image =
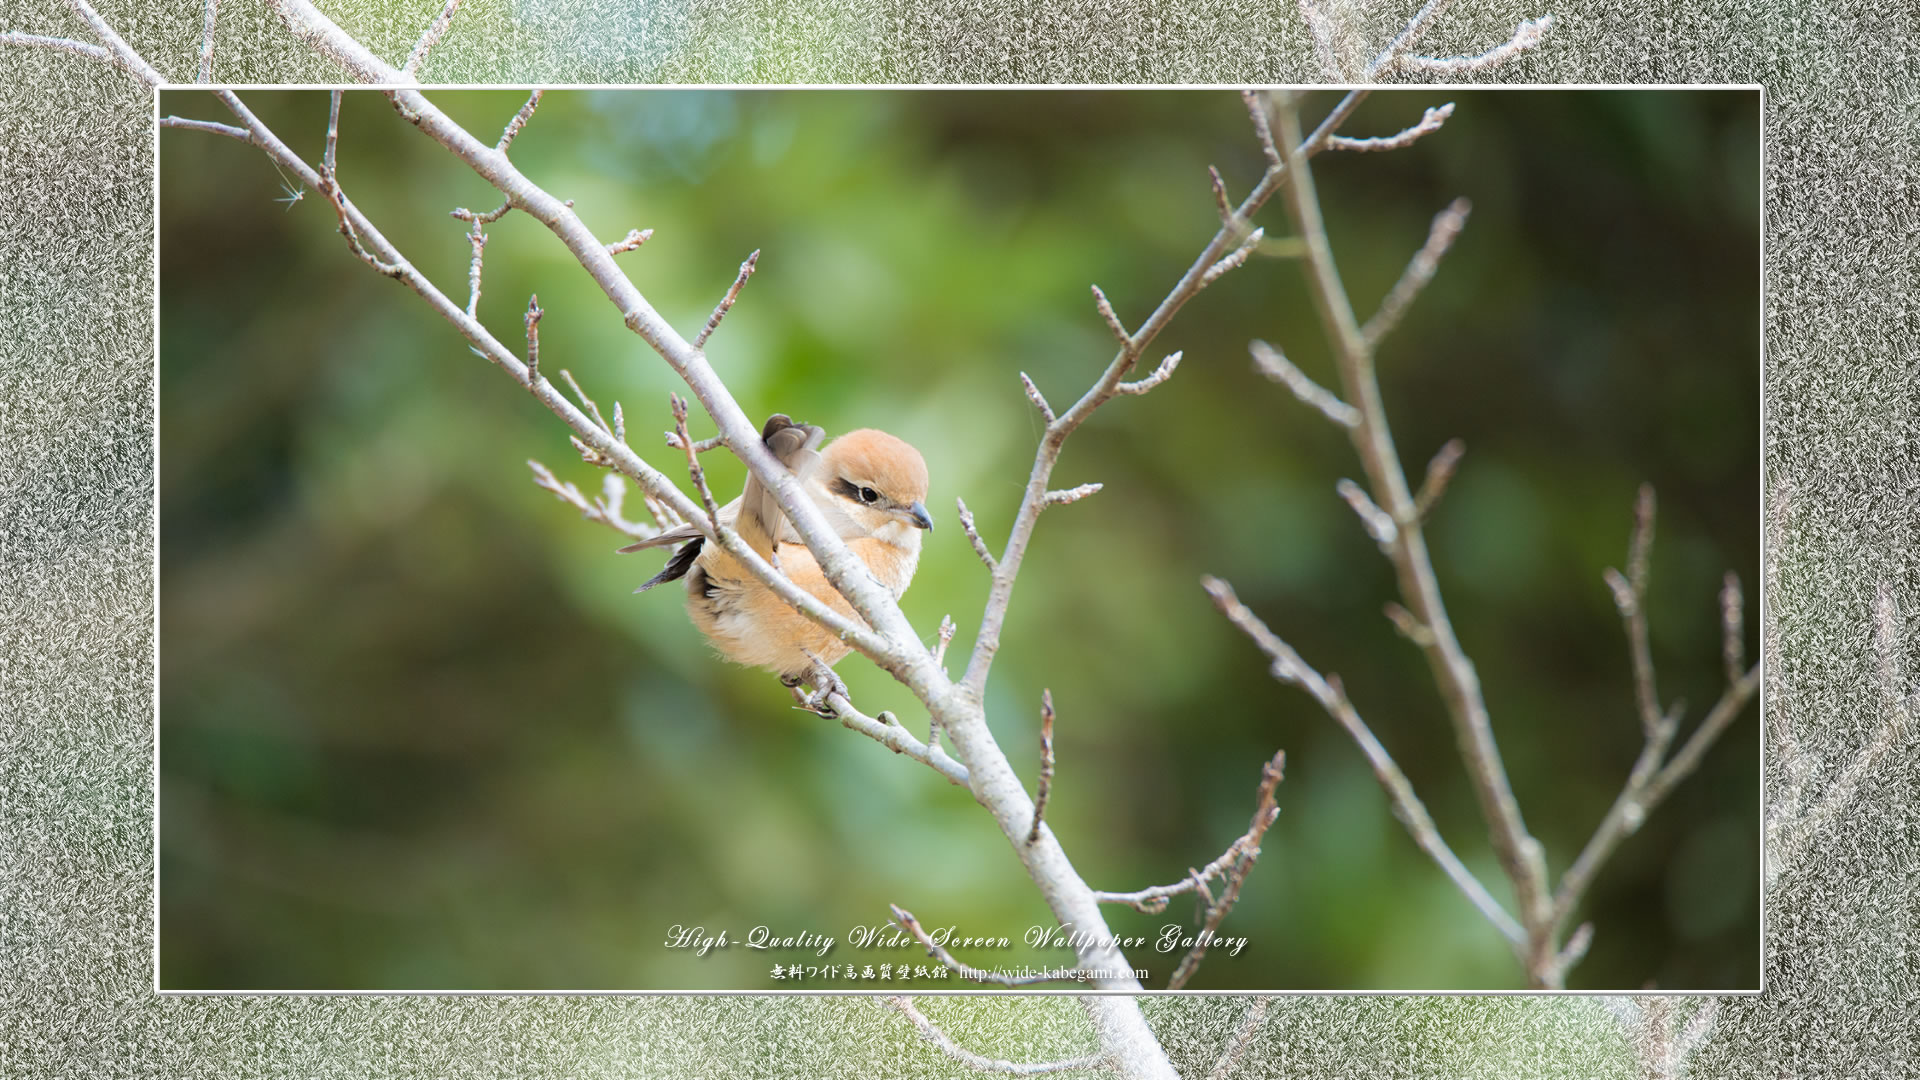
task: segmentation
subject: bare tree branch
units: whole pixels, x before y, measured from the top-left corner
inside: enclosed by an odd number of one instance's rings
[[[1481,54],[1441,58],[1410,54],[1400,55],[1390,64],[1389,68],[1423,74],[1456,75],[1486,71],[1499,66],[1540,44],[1553,22],[1552,15],[1533,20],[1523,21],[1509,40]]]
[[[745,283],[753,274],[761,252],[756,248],[740,266],[737,276],[730,288],[716,307],[704,327],[694,339],[693,345],[694,349],[701,349],[732,307]]]
[[[453,17],[463,0],[447,0],[442,10],[418,40],[403,64],[402,72],[409,76],[417,77],[430,51],[450,27]]]
[[[1222,613],[1269,657],[1274,678],[1300,686],[1353,738],[1370,764],[1396,815],[1423,851],[1427,852],[1476,908],[1517,948],[1527,942],[1527,932],[1498,902],[1447,845],[1401,769],[1363,721],[1334,677],[1322,677],[1239,600],[1228,583],[1208,576],[1202,583]]]
[[[933,658],[936,665],[940,666],[944,673],[946,653],[953,637],[957,631],[957,625],[950,615],[944,615],[937,629],[937,642],[932,651]]]
[[[1458,67],[1447,66],[1452,62],[1423,57],[1408,57],[1408,51],[1431,27],[1434,21],[1451,6],[1452,0],[1428,0],[1406,26],[1367,66],[1360,81],[1370,82],[1401,68],[1448,74],[1455,74],[1492,67],[1537,44],[1551,24],[1551,15],[1532,22],[1523,22],[1514,38],[1481,57],[1460,58]],[[1440,66],[1427,66],[1422,62],[1428,62]]]
[[[1208,1075],[1208,1080],[1226,1080],[1263,1024],[1272,1001],[1272,997],[1258,996],[1251,999],[1247,1009],[1213,1068]]]
[[[66,52],[133,71],[120,57],[102,46],[85,43],[71,39],[12,31],[0,32],[0,45],[50,48]]]
[[[1156,886],[1130,892],[1098,891],[1095,895],[1101,902],[1123,904],[1147,914],[1156,914],[1165,910],[1172,898],[1204,889],[1207,882],[1228,875],[1245,858],[1251,866],[1251,857],[1257,857],[1260,843],[1278,813],[1272,802],[1273,792],[1280,780],[1284,766],[1284,752],[1279,752],[1263,769],[1255,814],[1247,831],[1233,841],[1222,854],[1204,867],[1190,872],[1184,880],[1165,886]]]
[[[1359,413],[1336,396],[1315,383],[1292,363],[1276,348],[1263,341],[1253,340],[1249,347],[1259,371],[1268,378],[1287,387],[1301,402],[1315,408],[1337,425],[1349,428],[1357,426],[1360,421]]]
[[[1038,840],[1054,774],[1055,764],[1053,733],[1055,714],[1050,690],[1043,688],[1042,701],[1042,722],[1040,734],[1041,753],[1039,777],[1034,805],[1033,822],[1026,841],[1030,844]]]
[[[585,519],[602,523],[633,539],[648,539],[658,534],[660,529],[641,522],[628,520],[622,516],[622,504],[625,493],[625,480],[616,473],[609,473],[604,477],[603,494],[590,501],[570,482],[561,482],[544,464],[530,459],[527,463],[532,471],[536,485],[552,493],[559,499],[577,508]]]
[[[963,530],[978,557],[991,573],[997,571],[997,561],[980,535],[977,530],[974,517],[963,498],[956,498],[957,515]]]
[[[266,4],[278,15],[291,33],[344,70],[358,82],[385,84],[410,84],[417,81],[412,73],[395,68],[372,53],[307,0],[265,0]]]
[[[1278,815],[1275,793],[1284,773],[1285,753],[1279,750],[1263,768],[1257,804],[1247,833],[1236,858],[1223,871],[1224,886],[1218,900],[1208,899],[1201,928],[1194,944],[1176,967],[1167,984],[1169,990],[1181,990],[1197,970],[1217,933],[1218,927],[1235,904],[1246,877],[1260,853],[1259,842]],[[1206,876],[1197,876],[1196,887],[1205,895]]]
[[[1360,423],[1348,432],[1366,470],[1374,499],[1399,527],[1390,553],[1406,608],[1431,632],[1431,645],[1423,649],[1447,707],[1497,854],[1516,891],[1522,925],[1529,929],[1533,958],[1543,965],[1550,957],[1552,945],[1543,936],[1551,914],[1542,846],[1527,830],[1500,757],[1475,670],[1455,637],[1437,584],[1412,495],[1398,459],[1381,400],[1371,348],[1359,326],[1333,260],[1306,156],[1296,151],[1289,154],[1288,206],[1298,232],[1307,240],[1309,277],[1316,308],[1335,348],[1346,396],[1360,413]],[[1299,127],[1296,109],[1290,103],[1277,111],[1282,138],[1289,147],[1297,144]]]
[[[1636,702],[1645,742],[1619,795],[1584,848],[1562,878],[1555,894],[1553,929],[1556,935],[1571,919],[1596,873],[1620,842],[1634,833],[1677,783],[1693,772],[1709,747],[1744,708],[1759,685],[1758,667],[1742,672],[1730,665],[1728,686],[1703,721],[1670,761],[1666,756],[1680,721],[1680,706],[1662,712],[1656,690],[1645,611],[1656,498],[1651,485],[1642,485],[1637,502],[1626,575],[1609,569],[1607,578],[1631,642]],[[1739,590],[1737,580],[1730,573],[1722,593],[1723,626],[1728,616],[1736,620],[1726,633],[1738,637]],[[1558,965],[1558,974],[1564,978],[1568,963]]]
[[[1140,380],[1119,383],[1114,390],[1117,394],[1138,396],[1144,394],[1166,381],[1178,367],[1183,355],[1181,351],[1175,351],[1166,357],[1154,371]]]
[[[635,229],[629,231],[626,237],[620,241],[607,245],[607,251],[611,256],[638,249],[652,236],[654,230],[650,229],[641,230]]]
[[[1052,408],[1031,378],[1024,372],[1020,372],[1019,376],[1028,399],[1040,413],[1044,421],[1049,424],[1053,423],[1056,417]]]
[[[221,123],[198,120],[169,115],[159,119],[158,125],[163,128],[171,128],[196,131],[233,138],[249,145],[256,145],[251,133],[245,129]]]
[[[1013,588],[1038,516],[1048,503],[1048,481],[1065,441],[1093,411],[1119,394],[1117,389],[1144,351],[1184,305],[1224,271],[1219,268],[1237,257],[1243,261],[1251,247],[1235,228],[1225,223],[1137,331],[1129,333],[1098,286],[1092,287],[1099,313],[1122,344],[1119,351],[1093,386],[1070,408],[1049,422],[1037,450],[1025,493],[995,570],[986,608],[961,687],[976,697],[981,694],[998,647]],[[1303,159],[1322,150],[1326,141],[1365,95],[1365,91],[1351,91],[1314,132],[1295,148]],[[1289,170],[1275,163],[1233,213],[1234,219],[1249,219],[1284,185]],[[1256,129],[1270,145],[1262,121],[1263,113],[1256,108]]]
[[[530,120],[542,99],[544,90],[534,88],[521,108],[505,127],[501,137],[494,148],[501,153],[506,153],[514,140]]]
[[[1361,332],[1369,348],[1374,348],[1398,323],[1413,300],[1429,283],[1437,270],[1440,261],[1464,227],[1471,208],[1470,200],[1458,198],[1433,218],[1428,239],[1411,261],[1374,316],[1367,321]]]
[[[216,16],[219,0],[205,0],[203,11],[203,33],[196,82],[207,83],[212,81],[212,69],[214,52]]]
[[[1463,439],[1455,438],[1445,443],[1430,461],[1423,481],[1415,499],[1415,512],[1419,520],[1425,521],[1444,494],[1454,472],[1465,451]]]
[[[1024,1063],[986,1057],[963,1048],[922,1013],[908,997],[892,996],[884,999],[888,1004],[905,1015],[924,1039],[952,1059],[976,1071],[1021,1076],[1045,1075],[1064,1072],[1102,1069],[1108,1062],[1107,1055],[1098,1054],[1052,1062]]]
[[[1354,138],[1335,136],[1328,140],[1328,149],[1356,152],[1380,152],[1405,148],[1427,135],[1439,130],[1454,111],[1455,103],[1449,102],[1440,106],[1426,109],[1421,121],[1392,136],[1364,138]]]
[[[1070,489],[1050,491],[1046,492],[1042,503],[1043,507],[1049,507],[1074,503],[1101,490],[1104,486],[1099,483],[1086,483]]]
[[[72,6],[112,54],[116,63],[132,73],[150,86],[157,87],[167,80],[123,40],[86,0],[69,0]]]

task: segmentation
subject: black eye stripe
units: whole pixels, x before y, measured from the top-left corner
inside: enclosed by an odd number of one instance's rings
[[[858,485],[842,476],[834,480],[832,487],[834,493],[851,500],[872,504],[880,501],[881,496],[876,490],[868,486]]]

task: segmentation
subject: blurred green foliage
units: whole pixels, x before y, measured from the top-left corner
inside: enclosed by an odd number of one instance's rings
[[[1018,945],[1048,914],[997,830],[963,790],[792,704],[774,679],[712,657],[671,593],[629,593],[658,567],[528,482],[529,457],[594,492],[561,427],[414,296],[350,256],[319,196],[288,204],[265,157],[235,141],[172,129],[161,134],[161,982],[168,988],[760,988],[778,954],[663,949],[671,925],[845,934],[903,904],[927,924],[1016,939],[973,963],[1062,962]],[[1456,194],[1475,203],[1467,230],[1380,357],[1385,400],[1411,475],[1454,435],[1469,451],[1429,533],[1455,625],[1480,672],[1514,787],[1557,875],[1603,815],[1640,745],[1623,635],[1599,571],[1623,559],[1636,485],[1660,491],[1651,616],[1662,693],[1706,707],[1721,687],[1715,591],[1729,567],[1756,593],[1758,550],[1758,110],[1755,92],[1376,92],[1345,131],[1390,134],[1446,99],[1460,106],[1442,132],[1391,155],[1325,154],[1314,163],[1337,258],[1363,317]],[[1288,750],[1281,816],[1224,932],[1251,939],[1239,958],[1210,957],[1194,988],[1500,988],[1520,981],[1505,945],[1405,835],[1353,744],[1215,613],[1196,580],[1217,573],[1321,670],[1338,672],[1461,856],[1506,896],[1425,662],[1381,617],[1393,577],[1332,486],[1359,469],[1341,433],[1251,370],[1247,340],[1271,340],[1323,383],[1336,382],[1297,264],[1258,258],[1190,303],[1148,359],[1182,348],[1187,362],[1160,391],[1107,406],[1067,446],[1055,486],[1101,480],[1102,494],[1044,516],[1017,591],[986,704],[1001,745],[1031,779],[1042,686],[1057,701],[1059,772],[1048,817],[1089,882],[1114,890],[1179,880],[1246,828],[1261,760]],[[1262,165],[1237,96],[1223,92],[550,92],[512,156],[606,239],[657,230],[622,266],[656,307],[691,334],[755,247],[760,268],[709,350],[748,413],[894,431],[926,452],[938,524],[904,609],[926,635],[951,612],[965,655],[986,583],[951,510],[963,495],[997,547],[1016,507],[1039,427],[1014,374],[1025,370],[1061,406],[1089,385],[1114,348],[1086,292],[1097,281],[1130,323],[1146,315],[1217,226],[1205,167],[1244,194]],[[1758,985],[1758,734],[1751,707],[1692,778],[1618,852],[1589,898],[1597,933],[1575,987],[1751,988]],[[491,227],[480,316],[510,345],[537,290],[545,371],[571,370],[604,407],[621,400],[634,446],[677,477],[660,437],[674,380],[543,227],[512,213]],[[450,208],[496,206],[494,191],[369,92],[347,95],[338,152],[345,189],[412,261],[459,300],[470,252]],[[317,160],[328,107],[324,92],[250,92],[242,96],[291,146]],[[925,711],[856,656],[840,665],[859,703],[924,731]],[[462,90],[432,97],[483,139],[511,118],[524,93]],[[1179,903],[1158,918],[1111,910],[1115,932],[1149,934],[1193,915]],[[161,112],[227,120],[203,92],[168,91]],[[723,499],[741,484],[739,463],[718,453],[707,464]],[[829,960],[922,960],[918,950],[861,954],[842,945]],[[1158,984],[1179,957],[1132,951]],[[1289,231],[1277,203],[1260,218],[1273,236]]]

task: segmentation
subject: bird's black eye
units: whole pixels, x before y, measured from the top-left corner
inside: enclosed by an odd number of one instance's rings
[[[862,501],[866,503],[873,503],[879,498],[878,493],[870,487],[861,487],[859,490],[859,495]]]

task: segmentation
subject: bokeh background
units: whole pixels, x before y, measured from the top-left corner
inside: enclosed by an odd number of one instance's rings
[[[161,133],[161,986],[171,988],[762,988],[774,956],[735,949],[701,958],[660,946],[671,924],[827,932],[883,923],[892,901],[932,924],[1013,937],[1049,917],[995,828],[960,789],[791,703],[772,678],[715,660],[670,595],[629,593],[658,567],[528,482],[529,456],[592,491],[559,426],[408,292],[349,256],[321,199],[279,204],[281,180],[257,150],[196,132]],[[1622,560],[1637,483],[1660,490],[1651,620],[1663,695],[1707,705],[1720,685],[1715,589],[1729,567],[1752,589],[1758,569],[1758,105],[1756,92],[1418,92],[1375,93],[1345,131],[1389,134],[1447,99],[1460,107],[1441,133],[1394,155],[1323,155],[1315,165],[1337,257],[1362,313],[1386,291],[1447,200],[1472,197],[1473,221],[1380,360],[1386,400],[1410,473],[1454,435],[1469,452],[1429,531],[1456,627],[1479,668],[1516,791],[1557,875],[1613,798],[1639,746],[1624,639],[1599,571]],[[1261,258],[1202,294],[1155,346],[1188,358],[1169,385],[1103,409],[1069,444],[1056,483],[1105,482],[1102,494],[1044,517],[1019,586],[987,703],[1000,742],[1030,778],[1042,686],[1059,704],[1059,771],[1048,817],[1091,884],[1116,889],[1177,880],[1244,830],[1261,759],[1288,750],[1281,816],[1225,930],[1252,939],[1240,958],[1210,957],[1195,989],[1475,989],[1519,984],[1504,944],[1403,833],[1357,750],[1300,691],[1278,685],[1196,585],[1219,573],[1313,664],[1339,673],[1462,857],[1493,885],[1499,877],[1426,665],[1381,616],[1392,574],[1332,488],[1359,468],[1340,433],[1251,370],[1246,340],[1272,340],[1322,382],[1335,381],[1297,264]],[[513,155],[605,237],[657,230],[623,266],[658,308],[690,333],[753,250],[761,267],[709,350],[749,412],[786,411],[834,430],[880,425],[927,453],[939,523],[904,608],[926,635],[950,612],[968,648],[986,583],[951,510],[963,495],[996,545],[1011,520],[1039,428],[1013,373],[1025,370],[1059,403],[1083,390],[1112,352],[1085,288],[1097,281],[1131,323],[1154,305],[1216,226],[1205,166],[1246,191],[1261,160],[1231,92],[551,92]],[[1757,729],[1750,712],[1605,869],[1587,905],[1598,932],[1576,988],[1755,988],[1759,978]],[[511,214],[491,228],[481,317],[511,343],[530,291],[542,298],[542,364],[625,406],[634,444],[661,466],[671,378],[544,228]],[[349,94],[342,120],[340,174],[354,200],[449,295],[463,296],[469,250],[450,207],[492,208],[495,193],[370,94]],[[325,93],[253,92],[245,98],[291,145],[317,158],[328,108]],[[858,657],[840,665],[857,701],[925,725],[910,696]],[[434,95],[470,131],[496,131],[525,95],[469,91]],[[1160,917],[1109,911],[1116,932],[1149,934],[1192,913],[1179,904]],[[220,118],[206,94],[177,91],[161,111]],[[715,490],[738,490],[739,465],[714,457]],[[1018,947],[974,962],[1059,961]],[[1160,982],[1176,958],[1133,952]]]

